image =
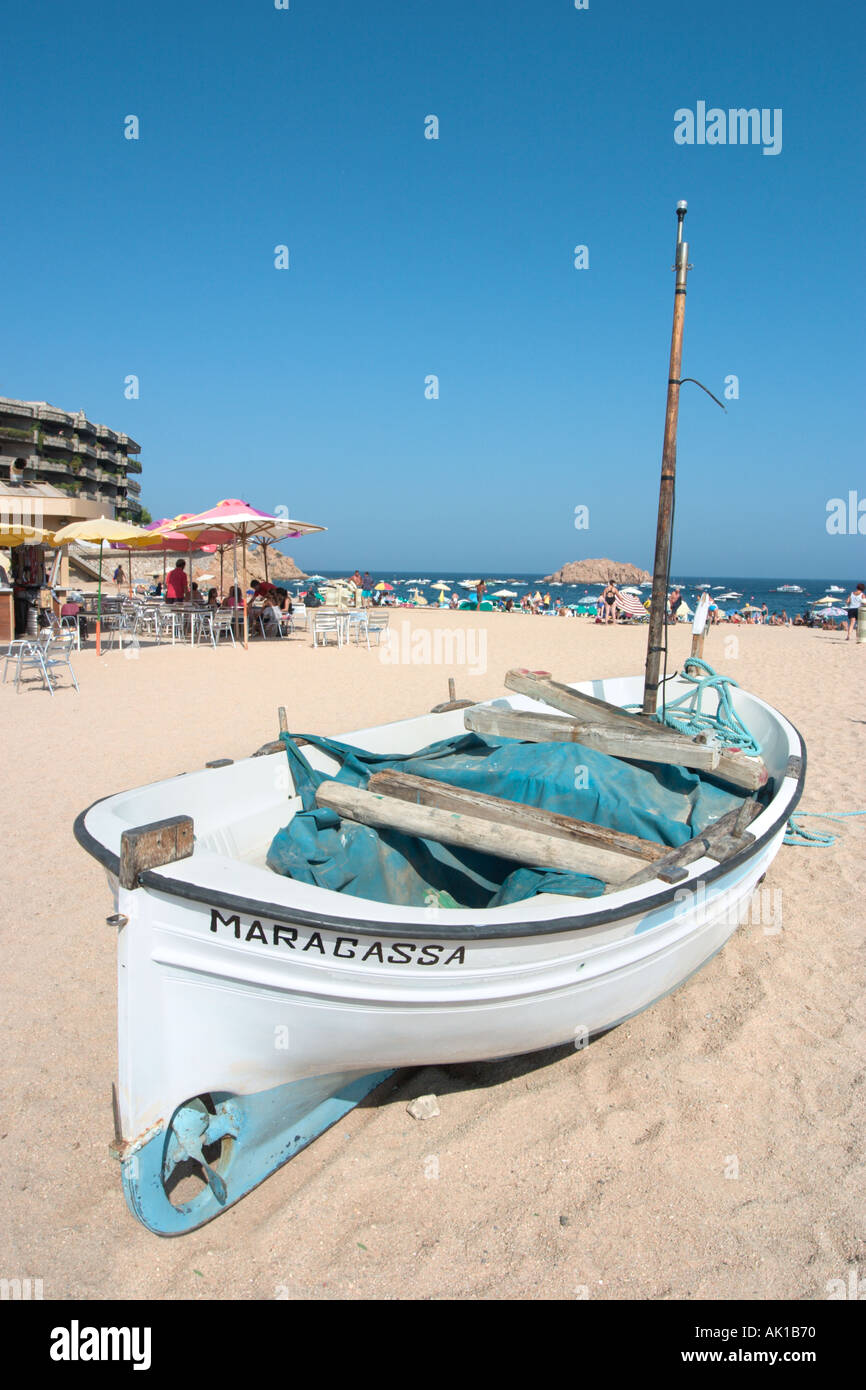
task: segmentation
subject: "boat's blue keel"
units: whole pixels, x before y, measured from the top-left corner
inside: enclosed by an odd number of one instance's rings
[[[392,1073],[387,1071],[370,1074],[345,1073],[301,1080],[249,1096],[215,1093],[188,1101],[174,1112],[169,1126],[121,1161],[123,1189],[130,1210],[150,1231],[164,1236],[181,1235],[200,1227],[232,1205],[353,1108]],[[182,1185],[193,1177],[207,1184],[188,1200],[181,1200]]]

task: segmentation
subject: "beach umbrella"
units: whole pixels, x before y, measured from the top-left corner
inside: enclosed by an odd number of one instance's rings
[[[646,610],[639,597],[635,596],[631,591],[621,590],[622,597],[617,600],[617,606],[629,616],[636,617],[643,619],[646,618]]]
[[[376,591],[392,591],[394,586],[385,581],[379,581],[375,586]]]
[[[443,581],[438,581],[430,586],[431,588],[436,589],[443,591],[450,591],[451,587],[450,585]]]
[[[837,601],[832,595],[826,595],[819,599],[811,606],[815,607],[827,605],[835,605]]]
[[[249,539],[266,537],[272,540],[283,540],[326,530],[319,525],[276,516],[258,510],[240,499],[224,499],[214,507],[187,518],[179,524],[179,529],[188,536],[201,542],[213,541],[217,544],[240,540],[242,545],[242,590],[244,635],[244,646],[248,646],[248,619],[246,599],[246,547]]]
[[[495,592],[490,596],[500,598],[512,598],[517,596],[516,591],[507,589],[501,589]]]
[[[112,549],[126,549],[129,554],[130,574],[130,583],[132,575],[132,550],[153,550],[163,555],[163,586],[166,580],[166,555],[179,553],[186,554],[197,551],[212,553],[218,549],[217,544],[204,544],[199,541],[194,541],[174,528],[189,514],[182,514],[174,518],[165,518],[147,525],[142,536],[127,543],[121,542],[112,542]]]
[[[145,530],[129,523],[103,517],[72,523],[54,533],[53,542],[57,546],[78,541],[99,542],[98,598],[97,613],[97,653],[101,651],[101,608],[103,547],[105,542],[119,542],[125,545],[134,544],[148,534]]]
[[[8,520],[0,524],[0,548],[10,549],[22,544],[52,544],[52,534],[42,528],[25,523]]]

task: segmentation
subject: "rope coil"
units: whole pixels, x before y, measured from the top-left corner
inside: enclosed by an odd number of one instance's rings
[[[730,691],[738,686],[737,682],[716,672],[713,667],[700,658],[690,656],[686,666],[697,669],[697,675],[686,669],[680,672],[680,678],[694,687],[675,700],[665,702],[663,711],[656,711],[652,718],[692,737],[701,733],[716,735],[726,747],[734,747],[750,755],[760,756],[761,745],[735,711]],[[703,697],[709,691],[715,691],[717,698],[717,712],[710,714],[702,709]],[[639,709],[638,704],[628,708]]]

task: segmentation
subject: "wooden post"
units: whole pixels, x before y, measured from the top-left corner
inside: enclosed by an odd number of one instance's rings
[[[654,715],[657,705],[660,665],[667,599],[667,585],[671,552],[678,412],[688,261],[688,245],[683,239],[683,222],[688,205],[683,201],[677,205],[678,226],[675,269],[676,273],[675,297],[671,343],[659,504],[644,688],[643,714]]]
[[[192,817],[180,815],[122,832],[121,839],[119,869],[119,879],[121,887],[132,890],[137,887],[140,873],[146,870],[163,866],[192,855],[194,850],[194,827]]]

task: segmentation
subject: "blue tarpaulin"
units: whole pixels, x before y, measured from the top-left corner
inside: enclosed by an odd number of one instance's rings
[[[407,906],[496,907],[547,892],[583,897],[600,896],[606,884],[592,876],[524,866],[509,860],[343,819],[333,810],[316,807],[315,792],[321,781],[332,780],[363,788],[374,771],[396,770],[588,821],[673,848],[694,837],[743,800],[691,771],[677,766],[633,763],[571,743],[529,743],[468,733],[408,754],[375,754],[311,734],[302,737],[340,762],[339,772],[315,772],[290,735],[282,734],[294,785],[303,807],[274,838],[266,858],[270,869],[299,881],[375,901]]]

